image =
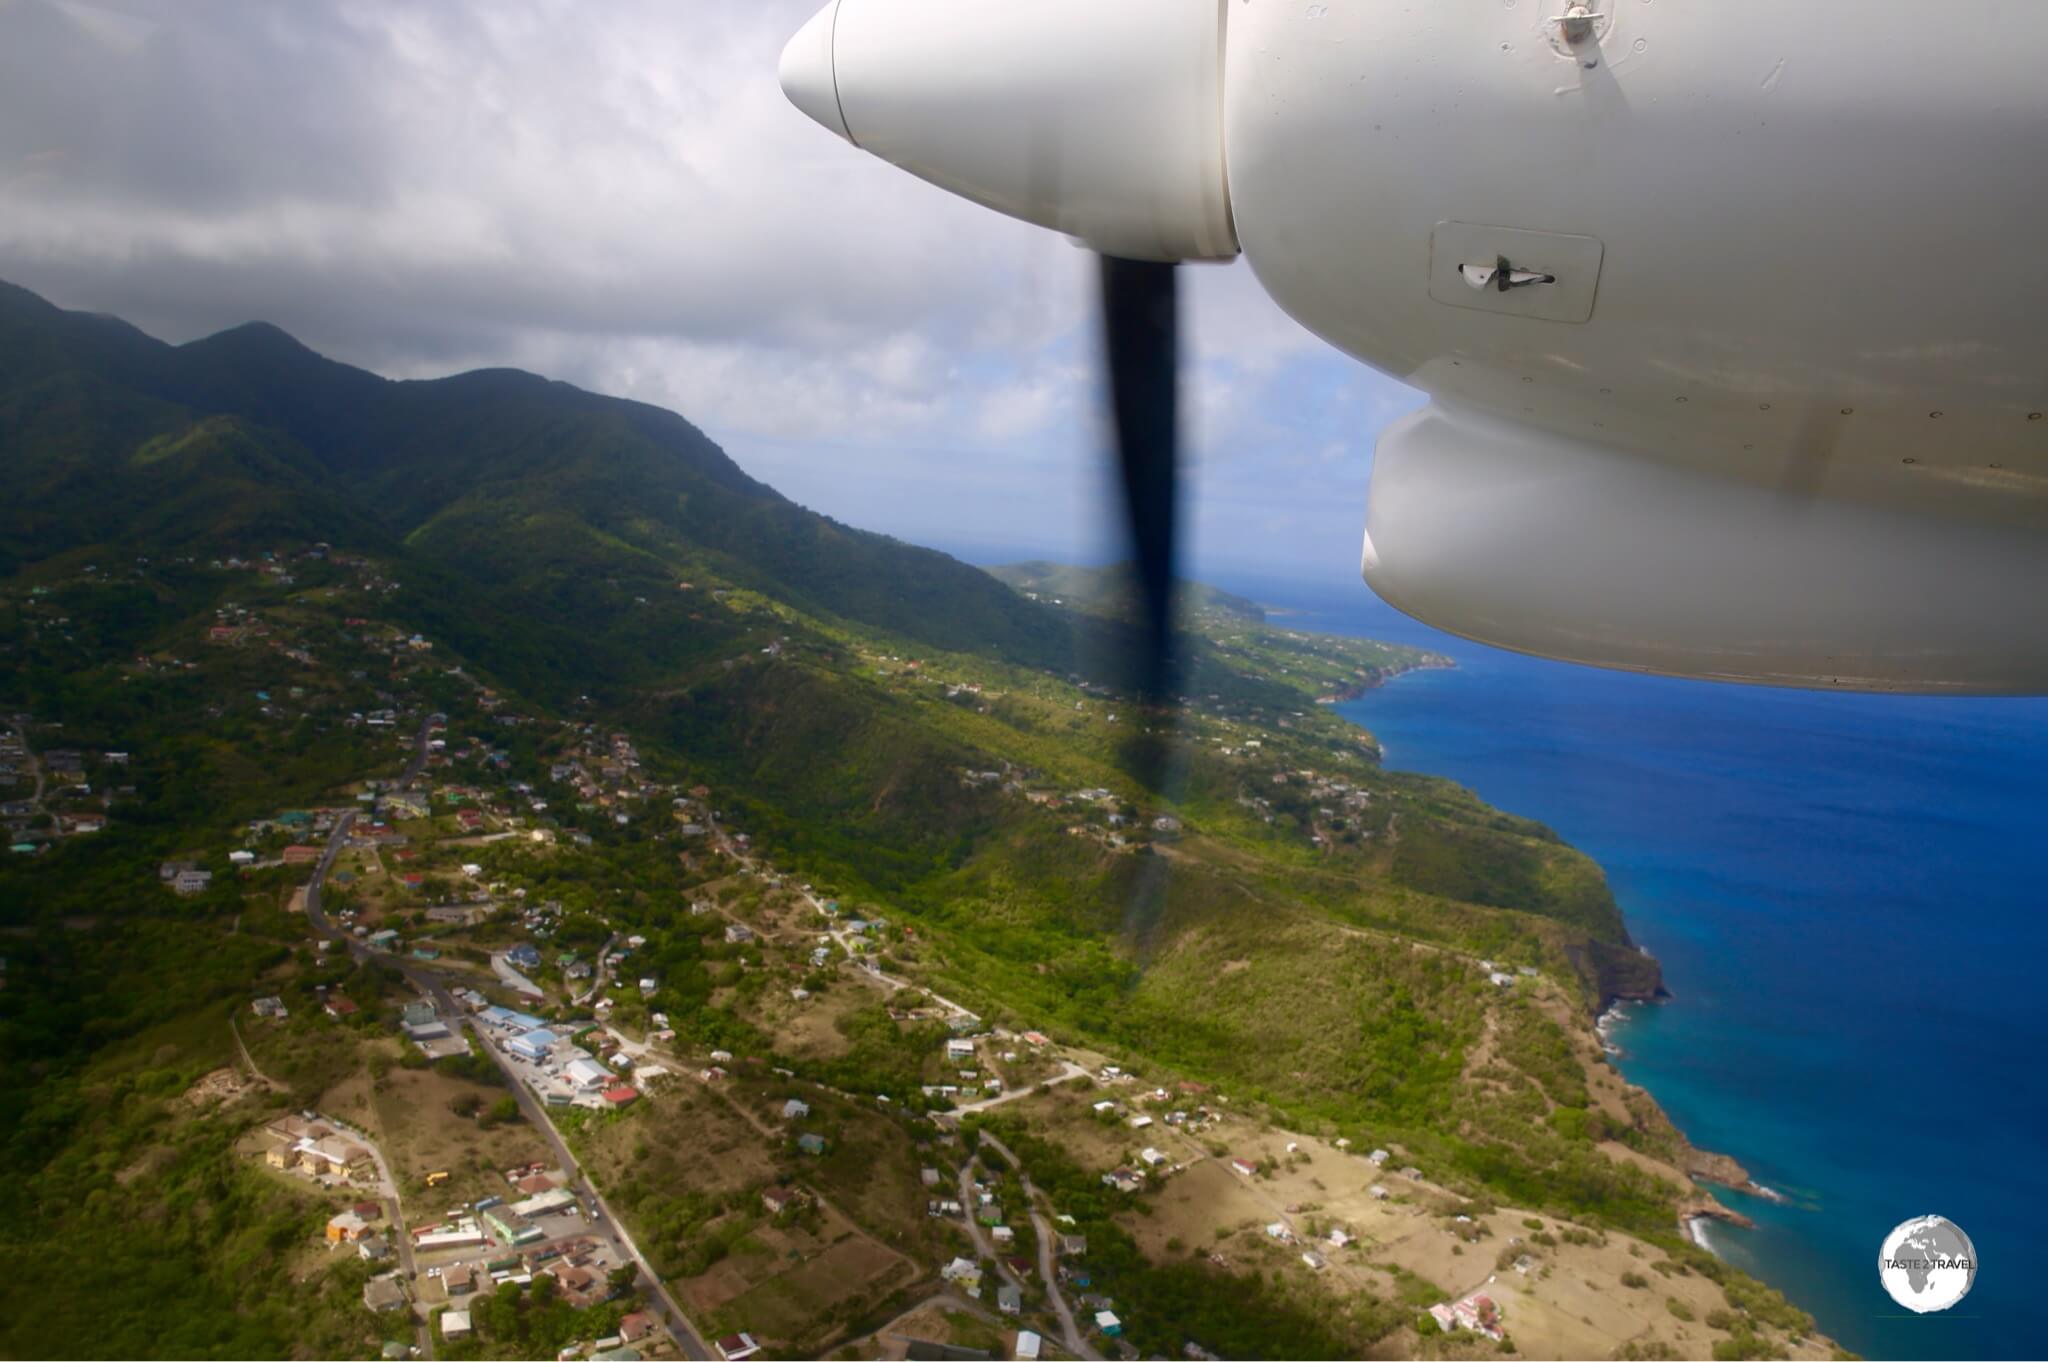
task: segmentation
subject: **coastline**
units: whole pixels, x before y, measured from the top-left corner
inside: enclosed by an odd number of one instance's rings
[[[1376,691],[1340,712],[1383,738],[1387,766],[1454,779],[1497,806],[1538,818],[1607,867],[1633,933],[1659,954],[1681,1006],[1609,1009],[1606,1057],[1702,1146],[1736,1154],[1757,1182],[1741,1196],[1700,1184],[1756,1220],[1743,1235],[1703,1228],[1730,1265],[1785,1292],[1846,1348],[1871,1356],[2040,1356],[2040,1343],[2010,1325],[2028,1306],[2023,1274],[1988,1275],[1976,1285],[1979,1309],[1906,1320],[1892,1308],[1866,1267],[1886,1229],[1934,1203],[1971,1233],[1986,1261],[2021,1262],[2033,1242],[2033,1209],[2048,1198],[2048,1168],[2035,1153],[2037,1135],[2005,1101],[2048,1037],[2022,1007],[2028,963],[2048,951],[2048,920],[2038,912],[2038,772],[2048,760],[2048,701],[1863,698],[1682,682],[1581,668],[1456,643],[1408,619],[1352,584],[1239,578],[1239,593],[1300,604],[1299,626],[1454,653],[1458,671]],[[1900,1156],[1889,1121],[1904,1094],[1935,1109],[1968,1115],[1938,1172]],[[1896,1002],[1933,978],[1944,984],[1902,1028]]]
[[[1314,703],[1321,705],[1335,705],[1351,702],[1399,677],[1420,671],[1441,670],[1454,670],[1458,667],[1454,659],[1438,654],[1426,654],[1415,662],[1376,669],[1373,677],[1355,682],[1339,689],[1314,698]]]
[[[1598,1048],[1610,1064],[1625,1054],[1615,1037],[1636,1006],[1669,1001],[1673,995],[1663,984],[1661,966],[1647,948],[1630,941],[1626,946],[1590,941],[1583,957],[1573,957],[1583,979],[1595,993],[1589,1022]],[[1682,1236],[1723,1262],[1727,1256],[1709,1239],[1708,1224],[1715,1221],[1741,1229],[1754,1229],[1757,1222],[1704,1190],[1709,1184],[1784,1205],[1789,1198],[1757,1181],[1734,1157],[1696,1147],[1651,1092],[1634,1084],[1628,1085],[1643,1093],[1682,1143],[1676,1171],[1691,1179],[1699,1194],[1681,1198],[1677,1207],[1677,1223]],[[1418,671],[1456,669],[1454,659],[1430,659],[1387,672],[1375,681],[1358,685],[1343,699],[1355,699],[1397,677]],[[1615,968],[1638,977],[1617,987],[1608,977]]]
[[[1680,1138],[1685,1140],[1682,1171],[1696,1182],[1722,1187],[1741,1194],[1781,1205],[1791,1205],[1791,1199],[1775,1189],[1756,1181],[1747,1168],[1733,1157],[1699,1148],[1680,1131]],[[1628,1011],[1646,1000],[1617,999],[1602,1009],[1593,1023],[1602,1051],[1611,1061],[1625,1057],[1625,1052],[1615,1039],[1616,1032],[1629,1021]],[[1708,1197],[1697,1210],[1684,1213],[1689,1232],[1695,1220],[1714,1219],[1743,1228],[1755,1228],[1753,1219]],[[1655,1096],[1640,1088],[1655,1102]]]

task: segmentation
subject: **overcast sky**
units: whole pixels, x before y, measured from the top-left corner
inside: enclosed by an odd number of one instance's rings
[[[274,321],[324,353],[397,377],[506,364],[676,409],[705,429],[744,466],[800,501],[848,522],[961,551],[1099,552],[1110,506],[1098,403],[1090,257],[1055,236],[962,202],[844,145],[785,103],[774,76],[780,46],[822,0],[439,0],[415,4],[298,0],[0,0],[0,275],[70,307],[114,313],[179,342],[253,318]],[[1331,351],[1277,311],[1242,263],[1184,270],[1190,311],[1191,541],[1199,565],[1355,583],[1370,447],[1380,427],[1421,398]]]

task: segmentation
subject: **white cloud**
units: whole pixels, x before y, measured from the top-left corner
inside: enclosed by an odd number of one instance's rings
[[[1078,511],[1102,486],[1091,259],[1056,237],[972,206],[846,147],[786,104],[774,79],[777,53],[817,0],[617,0],[599,8],[564,0],[444,0],[409,8],[350,0],[251,5],[235,0],[0,0],[0,275],[72,306],[115,312],[174,341],[260,317],[326,352],[396,376],[509,364],[675,408],[825,510],[896,532],[937,524],[961,544],[979,533],[1013,542],[1071,543]],[[1329,449],[1362,450],[1399,388],[1337,359],[1272,304],[1244,264],[1187,270],[1189,458],[1204,494],[1222,498],[1190,519],[1228,525],[1235,503],[1297,501],[1300,514],[1325,515],[1328,499],[1298,462],[1330,472]]]

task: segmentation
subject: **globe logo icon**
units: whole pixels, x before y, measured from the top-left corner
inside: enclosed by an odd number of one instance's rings
[[[1883,1240],[1879,1262],[1880,1281],[1888,1295],[1899,1305],[1918,1314],[1948,1310],[1965,1297],[1973,1286],[1977,1259],[1971,1239],[1955,1224],[1943,1216],[1927,1215],[1905,1221],[1893,1229]]]

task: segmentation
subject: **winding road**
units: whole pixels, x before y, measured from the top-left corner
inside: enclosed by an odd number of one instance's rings
[[[30,747],[26,731],[19,722],[11,722],[10,726],[21,747],[23,759],[28,763],[34,782],[33,792],[27,802],[30,807],[30,818],[50,818],[53,836],[57,827],[55,817],[43,804],[46,787],[44,763]]]
[[[1089,1362],[1100,1362],[1100,1357],[1079,1330],[1071,1310],[1059,1289],[1054,1248],[1056,1241],[1052,1225],[1040,1205],[1042,1198],[1015,1154],[990,1132],[983,1130],[980,1134],[980,1143],[998,1152],[1018,1174],[1037,1240],[1040,1269],[1049,1303],[1060,1322],[1064,1344],[1069,1351]],[[967,1180],[964,1171],[962,1175],[963,1189]]]

